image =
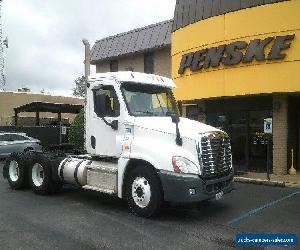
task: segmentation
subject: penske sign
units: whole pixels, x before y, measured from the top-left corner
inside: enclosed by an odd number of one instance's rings
[[[250,41],[249,43],[244,41],[236,41],[226,45],[226,44],[216,47],[208,48],[185,54],[182,56],[180,66],[178,72],[180,75],[184,73],[185,69],[189,68],[193,72],[204,70],[211,68],[217,68],[222,64],[228,66],[235,65],[241,63],[251,63],[255,59],[258,61],[265,61],[280,60],[284,59],[287,55],[282,51],[290,48],[292,40],[295,38],[295,34],[290,35],[272,37],[268,37],[264,39],[255,39]],[[268,54],[265,53],[265,49],[267,45],[271,45],[271,48]],[[241,51],[245,51],[244,53]]]

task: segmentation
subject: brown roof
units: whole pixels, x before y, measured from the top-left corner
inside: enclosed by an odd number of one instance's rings
[[[91,63],[96,64],[97,62],[112,59],[121,56],[154,49],[171,45],[171,32],[173,20],[168,20],[158,23],[154,24],[141,28],[136,29],[123,33],[112,36],[96,41],[92,49],[91,56]]]

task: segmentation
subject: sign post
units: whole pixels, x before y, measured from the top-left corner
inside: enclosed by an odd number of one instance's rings
[[[271,144],[272,128],[272,118],[267,118],[265,119],[264,120],[264,133],[266,134],[267,144],[267,179],[270,180],[270,173],[271,155],[271,151],[270,153],[271,148]]]
[[[64,135],[65,136],[67,132],[67,127],[62,125],[61,121],[60,123],[60,145],[62,142],[62,136]]]

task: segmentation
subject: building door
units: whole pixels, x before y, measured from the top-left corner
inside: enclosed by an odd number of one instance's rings
[[[247,113],[245,112],[231,112],[227,114],[228,123],[227,128],[228,129],[226,129],[229,134],[231,138],[233,157],[233,164],[236,172],[246,172],[248,166],[247,161],[248,143],[247,120]]]
[[[268,110],[261,110],[257,111],[250,111],[249,114],[249,167],[249,171],[262,172],[266,172],[267,160],[267,136],[269,135],[264,134],[264,119],[268,118],[272,118],[272,113]],[[272,149],[269,153],[272,154],[272,153]],[[271,154],[271,161],[272,163],[272,156]],[[271,143],[272,145],[272,140]]]

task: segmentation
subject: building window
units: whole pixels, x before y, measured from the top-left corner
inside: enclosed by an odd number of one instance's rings
[[[118,70],[118,61],[116,60],[112,61],[110,61],[110,72],[117,72]]]
[[[153,74],[154,72],[154,56],[153,52],[148,52],[150,53],[145,53],[144,56],[144,72],[147,73]]]

